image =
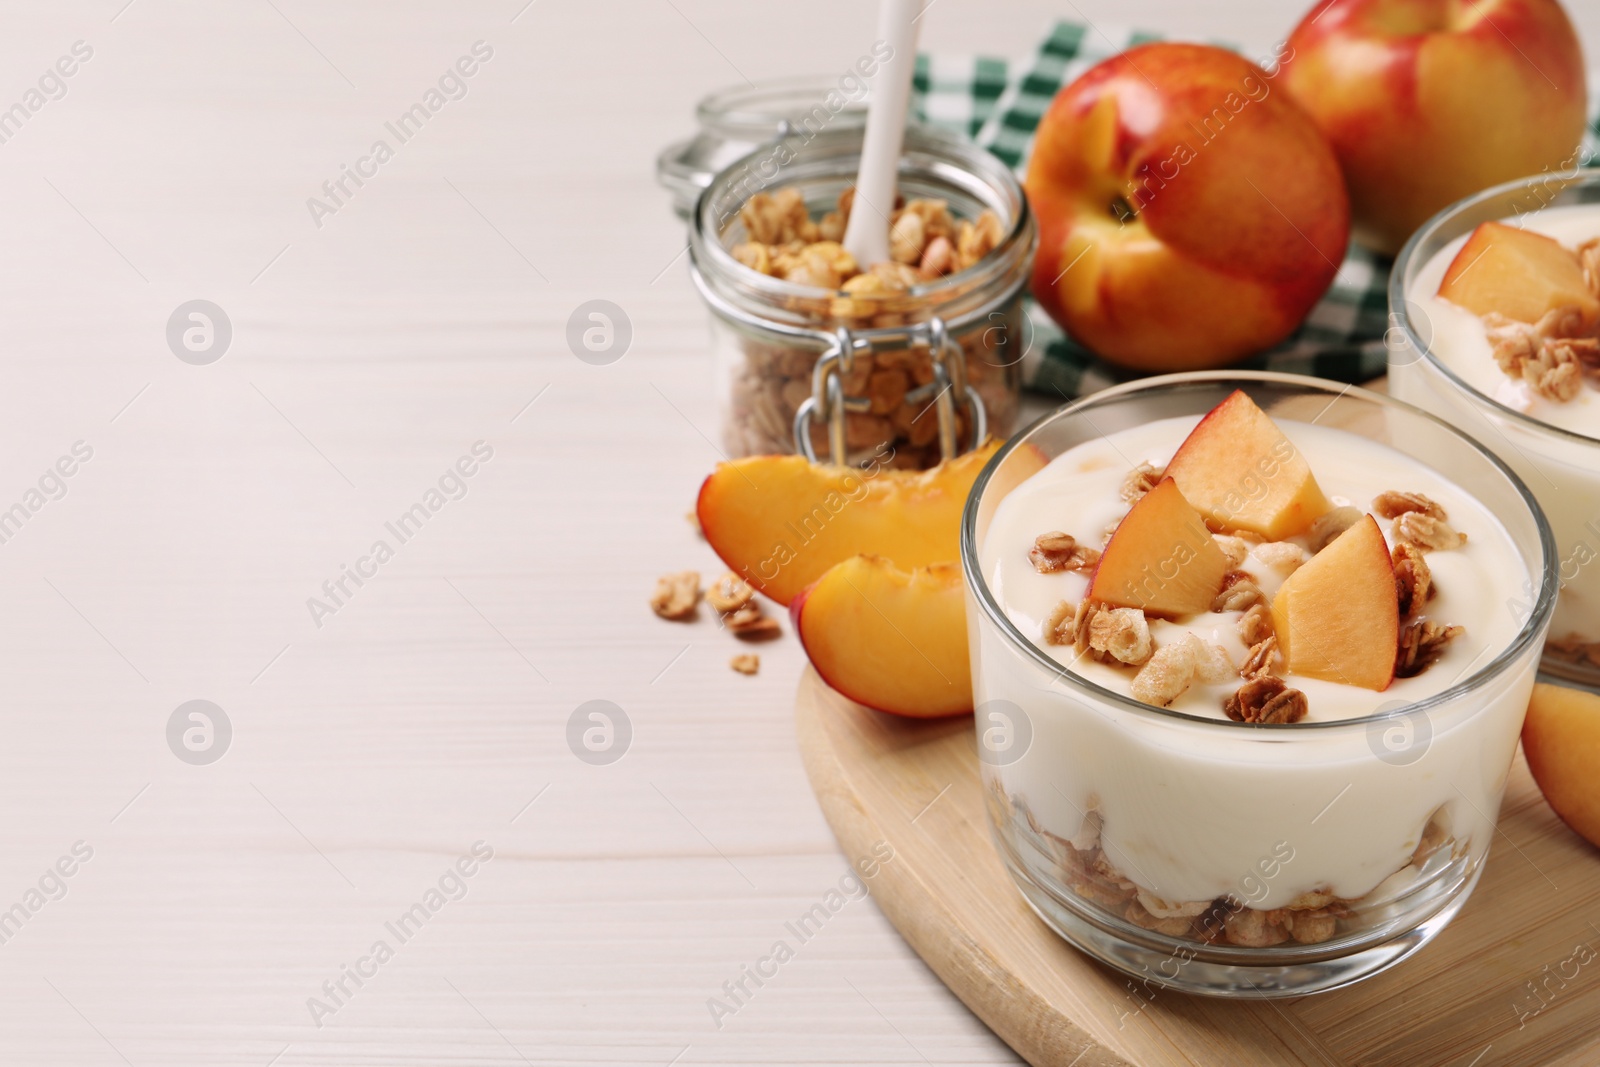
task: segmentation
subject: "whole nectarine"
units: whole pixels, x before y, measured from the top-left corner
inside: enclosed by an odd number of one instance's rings
[[[1586,118],[1585,70],[1580,45],[1570,20],[1557,0],[1321,0],[1290,35],[1282,66],[1284,87],[1314,117],[1333,144],[1348,184],[1358,239],[1383,252],[1394,253],[1425,219],[1457,200],[1501,182],[1575,165]]]
[[[1132,48],[1095,66],[1058,94],[1039,124],[1024,186],[1042,232],[1032,288],[1041,305],[1078,341],[1110,361],[1143,370],[1185,370],[1220,366],[1277,343],[1295,329],[1332,281],[1347,250],[1349,207],[1336,159],[1317,126],[1262,69],[1230,51],[1202,45],[1157,43]]]

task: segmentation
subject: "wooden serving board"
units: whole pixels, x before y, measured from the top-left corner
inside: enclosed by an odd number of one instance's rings
[[[1151,1001],[1131,990],[1129,980],[1070,948],[1027,907],[990,843],[971,719],[915,721],[873,712],[834,693],[807,667],[797,694],[797,732],[811,784],[844,851],[854,861],[874,856],[886,841],[895,853],[868,883],[881,909],[940,978],[1011,1047],[1036,1067],[1175,1067],[1179,1065],[1375,1065],[1493,1067],[1600,1064],[1600,853],[1563,826],[1546,805],[1518,754],[1484,877],[1462,911],[1440,936],[1411,959],[1349,988],[1291,1000],[1230,1002],[1160,990]]]

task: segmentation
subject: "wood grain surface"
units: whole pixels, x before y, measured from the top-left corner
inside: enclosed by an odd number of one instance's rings
[[[1196,1067],[1215,1064],[1271,1067],[1291,1063],[1346,1067],[1593,1066],[1600,1052],[1600,853],[1564,827],[1544,802],[1518,754],[1483,880],[1453,923],[1419,954],[1372,978],[1340,991],[1283,1001],[1230,1002],[1167,991],[1143,997],[1126,978],[1077,952],[1045,926],[1023,901],[991,844],[970,718],[921,722],[875,713],[836,694],[808,668],[796,694],[797,731],[810,780],[845,853],[859,858],[891,847],[894,856],[869,883],[878,905],[927,962],[977,1015],[1035,1067]]]

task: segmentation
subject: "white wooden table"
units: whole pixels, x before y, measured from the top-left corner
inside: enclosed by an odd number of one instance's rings
[[[681,517],[714,460],[704,315],[682,273],[682,233],[652,175],[655,152],[690,129],[693,100],[739,78],[843,69],[871,34],[872,10],[846,1],[751,5],[715,0],[310,3],[305,0],[78,0],[4,7],[0,113],[81,42],[92,51],[1,144],[0,427],[0,513],[0,648],[7,733],[0,751],[0,910],[0,1024],[0,1063],[35,1064],[1006,1063],[1015,1060],[911,954],[867,899],[846,905],[719,1028],[707,1008],[846,872],[796,759],[789,706],[802,659],[792,636],[766,647],[755,679],[728,670],[734,642],[711,625],[662,624],[644,606],[657,573],[716,564]],[[925,48],[1020,55],[1068,4],[939,0],[925,20]],[[1083,0],[1079,16],[1270,46],[1291,20],[1274,0],[1208,6]],[[610,367],[580,363],[563,340],[568,314],[590,298],[616,301],[634,326],[630,351]],[[568,717],[597,698],[626,709],[633,740],[620,762],[592,767],[568,749]],[[165,334],[173,309],[198,298],[223,308],[233,335],[220,361],[198,366],[176,359]],[[179,760],[166,736],[175,708],[196,698],[215,702],[232,726],[224,757],[206,766]],[[403,145],[384,131],[481,40],[493,53]],[[404,542],[387,529],[481,440],[493,454]],[[367,171],[330,212],[307,208],[344,165]],[[425,895],[480,840],[494,855],[434,900]],[[321,590],[349,565],[371,575],[332,601]],[[1580,12],[1591,48],[1600,48],[1600,14]],[[390,929],[417,902],[427,922]],[[394,158],[361,163],[381,137]],[[361,562],[384,539],[393,558]]]

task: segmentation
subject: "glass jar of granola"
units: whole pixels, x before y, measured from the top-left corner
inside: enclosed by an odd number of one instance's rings
[[[794,451],[843,463],[871,456],[896,467],[923,468],[976,445],[986,433],[1006,435],[1014,428],[1028,331],[1022,303],[1038,233],[1014,174],[990,154],[959,138],[914,126],[906,135],[896,205],[857,206],[852,193],[861,147],[860,129],[805,130],[762,147],[722,170],[702,195],[690,227],[691,276],[712,311],[714,354],[724,445],[730,456]],[[877,210],[890,228],[891,261],[858,265],[840,243],[850,210]]]

